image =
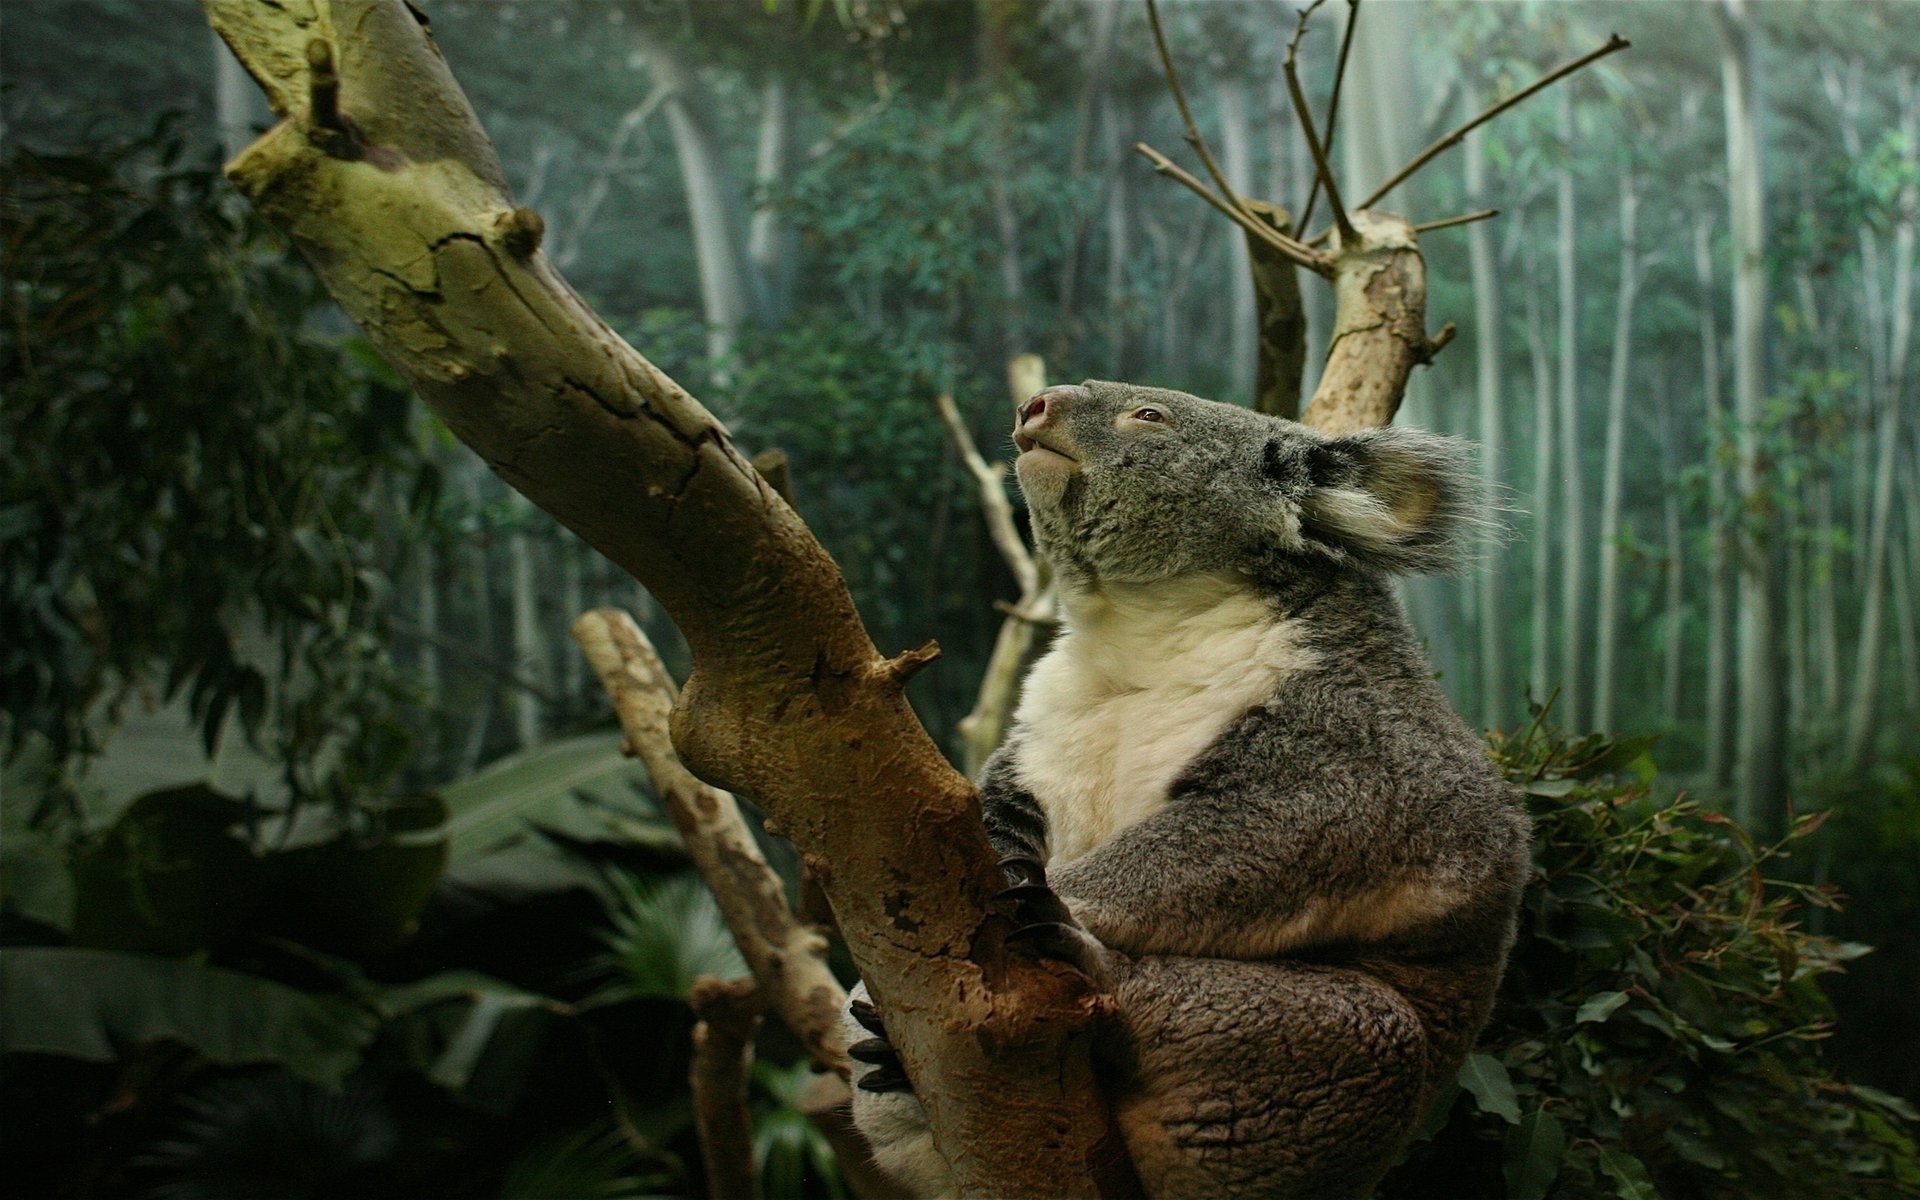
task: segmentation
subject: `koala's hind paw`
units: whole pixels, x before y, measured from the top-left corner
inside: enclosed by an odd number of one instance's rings
[[[873,1069],[861,1074],[855,1085],[865,1091],[879,1093],[911,1091],[911,1086],[898,1055],[888,1040],[877,1008],[868,1001],[855,999],[849,1002],[849,1013],[859,1025],[874,1036],[852,1044],[848,1049],[848,1055],[857,1062],[870,1065]]]

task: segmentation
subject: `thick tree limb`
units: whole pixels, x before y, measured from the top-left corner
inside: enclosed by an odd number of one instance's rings
[[[761,997],[753,979],[725,980],[703,975],[695,981],[689,1000],[698,1020],[692,1032],[693,1052],[689,1075],[695,1122],[711,1200],[758,1200],[760,1192],[753,1148],[753,1130],[748,1105],[748,1083],[754,1055],[754,1038],[761,1023]]]
[[[971,786],[939,756],[860,622],[837,569],[800,520],[733,447],[722,425],[672,380],[622,342],[570,289],[539,251],[540,219],[510,202],[496,155],[428,35],[401,0],[309,0],[300,4],[206,2],[208,17],[266,93],[280,122],[229,164],[228,175],[267,217],[291,235],[340,304],[409,383],[507,481],[645,584],[686,634],[695,665],[673,719],[674,742],[689,766],[708,780],[755,796],[791,837],[822,883],[964,1189],[973,1194],[1089,1195],[1132,1174],[1090,1071],[1085,1025],[1106,1004],[1082,976],[1005,950],[1010,921],[991,904],[1002,883]],[[315,82],[338,89],[317,123],[310,99]],[[332,82],[309,67],[312,42],[324,42]]]
[[[1357,240],[1337,239],[1334,259],[1336,300],[1335,326],[1326,364],[1314,395],[1301,420],[1332,435],[1389,424],[1399,408],[1412,367],[1427,362],[1453,335],[1451,324],[1430,339],[1425,332],[1426,268],[1412,226],[1398,216],[1361,210],[1349,215]]]
[[[1299,418],[1306,353],[1306,318],[1299,277],[1293,262],[1271,250],[1264,242],[1249,235],[1247,242],[1257,313],[1257,367],[1253,406],[1257,411],[1290,419]],[[1258,199],[1243,198],[1242,205],[1256,218],[1284,230],[1290,219],[1285,209]]]

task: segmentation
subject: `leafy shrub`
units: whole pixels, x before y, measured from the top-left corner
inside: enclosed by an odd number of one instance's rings
[[[0,685],[15,740],[34,733],[51,741],[57,765],[95,751],[118,703],[151,692],[186,696],[211,753],[229,714],[282,768],[296,798],[376,791],[401,764],[409,737],[395,712],[406,691],[388,651],[387,601],[397,525],[426,507],[434,482],[411,438],[412,400],[363,343],[328,330],[339,323],[312,273],[227,194],[212,159],[196,160],[164,119],[149,137],[80,155],[41,155],[17,148],[0,169],[7,186],[0,207],[0,390],[0,628]]]
[[[1524,900],[1520,932],[1493,1025],[1429,1120],[1431,1131],[1388,1180],[1385,1195],[1532,1198],[1855,1198],[1912,1194],[1920,1174],[1910,1123],[1920,1116],[1900,1098],[1836,1080],[1819,1052],[1835,1015],[1820,983],[1868,948],[1809,933],[1797,923],[1802,905],[1834,905],[1832,891],[1782,879],[1786,858],[1821,824],[1819,816],[1799,819],[1779,845],[1758,845],[1738,824],[1689,800],[1656,798],[1648,742],[1560,738],[1536,725],[1518,737],[1495,740],[1494,756],[1528,796],[1535,821],[1535,873]]]

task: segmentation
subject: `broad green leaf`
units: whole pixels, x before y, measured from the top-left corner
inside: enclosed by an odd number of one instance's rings
[[[1528,1115],[1509,1131],[1505,1141],[1503,1171],[1508,1191],[1508,1200],[1542,1200],[1558,1175],[1566,1150],[1567,1138],[1559,1122],[1543,1110],[1536,1110]]]
[[[596,733],[539,745],[497,761],[472,776],[442,788],[440,794],[446,806],[451,855],[455,863],[492,848],[524,829],[526,822],[543,818],[577,790],[646,781],[645,770],[639,763],[620,754],[618,733]]]
[[[18,947],[0,956],[0,1008],[7,1016],[0,1028],[0,1051],[54,1054],[94,1061],[114,1061],[134,1045],[157,1040],[179,1041],[220,1065],[276,1063],[304,1079],[337,1086],[355,1067],[376,1029],[372,1012],[344,998],[311,995],[286,985],[234,971],[145,955],[91,949]]]
[[[1474,1096],[1479,1110],[1500,1116],[1510,1123],[1517,1124],[1520,1120],[1518,1101],[1507,1069],[1496,1057],[1483,1052],[1476,1052],[1469,1055],[1459,1072],[1458,1083]]]
[[[134,801],[99,842],[78,853],[73,864],[75,891],[73,934],[76,944],[103,949],[181,954],[226,943],[253,915],[263,879],[259,860],[236,830],[250,813],[248,804],[201,783],[149,793]]]
[[[1850,1092],[1860,1098],[1894,1113],[1909,1122],[1920,1123],[1920,1109],[1903,1097],[1866,1085],[1854,1084],[1847,1087]]]
[[[1625,991],[1610,991],[1596,994],[1585,1001],[1580,1007],[1576,1015],[1576,1023],[1591,1023],[1604,1022],[1628,1001],[1629,997]]]
[[[1596,1151],[1599,1166],[1615,1183],[1617,1196],[1622,1200],[1663,1200],[1642,1162],[1636,1157],[1615,1147],[1601,1145]]]

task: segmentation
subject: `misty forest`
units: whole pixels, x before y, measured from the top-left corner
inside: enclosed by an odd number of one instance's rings
[[[898,1196],[852,1130],[841,1011],[856,975],[888,991],[891,1036],[968,1195],[1115,1195],[1109,1117],[1086,1048],[1096,985],[990,935],[999,877],[970,780],[1005,734],[1024,670],[1059,628],[1060,600],[1007,467],[1016,406],[1047,385],[1108,378],[1177,389],[1338,431],[1394,423],[1468,438],[1492,522],[1463,569],[1398,585],[1438,681],[1532,813],[1533,869],[1493,1019],[1380,1186],[1386,1198],[1732,1200],[1920,1195],[1920,354],[1913,351],[1920,210],[1920,4],[1878,0],[504,0],[13,0],[0,15],[0,628],[0,1089],[9,1190],[45,1197],[797,1198]]]

